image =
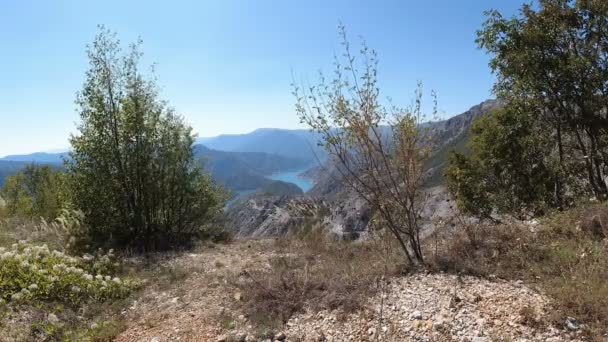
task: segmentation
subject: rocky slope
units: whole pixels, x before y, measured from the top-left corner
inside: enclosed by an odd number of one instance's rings
[[[343,190],[331,196],[278,196],[257,194],[240,200],[231,206],[227,211],[228,221],[228,226],[237,236],[262,237],[285,235],[315,225],[321,225],[330,235],[342,239],[354,239],[365,236],[368,224],[371,216],[371,212],[365,201],[351,192]],[[453,202],[442,187],[435,187],[426,190],[426,197],[423,215],[423,235],[428,234],[435,223],[440,220],[447,220],[454,215]]]

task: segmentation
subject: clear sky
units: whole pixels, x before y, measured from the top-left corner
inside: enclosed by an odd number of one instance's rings
[[[490,89],[494,79],[487,66],[488,57],[474,44],[475,32],[482,22],[484,9],[495,8],[510,16],[522,3],[515,0],[301,0],[297,1],[249,0],[134,1],[120,0],[83,1],[25,0],[2,0],[0,7],[0,155],[49,150],[68,147],[67,136],[74,131],[77,119],[74,98],[83,81],[86,68],[85,47],[94,37],[99,23],[117,32],[122,42],[131,42],[141,35],[147,63],[155,61],[163,97],[186,118],[200,136],[211,136],[223,133],[244,133],[261,127],[300,128],[294,112],[294,100],[291,94],[292,70],[297,80],[314,80],[319,69],[330,72],[334,53],[340,49],[337,27],[340,20],[346,27],[354,45],[360,35],[378,52],[380,84],[385,96],[390,96],[396,104],[409,105],[417,80],[423,81],[425,89],[437,90],[440,108],[446,117],[459,113],[491,96]]]

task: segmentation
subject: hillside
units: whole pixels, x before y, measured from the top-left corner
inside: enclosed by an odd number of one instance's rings
[[[441,184],[442,173],[446,165],[448,154],[451,150],[464,151],[469,138],[469,130],[473,120],[499,107],[500,103],[496,100],[491,99],[474,106],[465,112],[445,120],[432,123],[430,127],[437,135],[435,143],[437,144],[436,150],[426,164],[426,168],[430,171],[427,181],[427,186],[435,186]]]

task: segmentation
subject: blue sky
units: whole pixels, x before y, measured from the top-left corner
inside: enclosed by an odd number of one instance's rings
[[[337,26],[340,21],[346,26],[353,45],[362,37],[380,54],[379,77],[383,95],[391,97],[396,104],[409,105],[417,80],[423,81],[425,89],[437,90],[440,109],[445,117],[459,113],[491,96],[490,89],[494,79],[487,66],[488,57],[474,44],[475,32],[483,21],[483,10],[496,8],[510,16],[522,4],[518,1],[490,0],[417,0],[323,0],[281,1],[263,0],[121,1],[115,0],[89,1],[3,0],[0,6],[0,155],[50,150],[68,146],[67,138],[78,118],[74,102],[75,94],[81,86],[87,66],[85,47],[94,37],[99,23],[117,32],[122,42],[129,43],[141,36],[147,63],[155,62],[163,97],[186,118],[200,136],[211,136],[223,133],[245,133],[260,127],[301,128],[294,113],[294,100],[291,94],[292,70],[297,80],[314,80],[319,69],[330,72],[334,53],[340,50]]]

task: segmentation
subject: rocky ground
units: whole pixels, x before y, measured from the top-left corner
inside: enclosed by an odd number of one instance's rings
[[[381,292],[370,298],[368,308],[345,317],[338,312],[308,312],[292,317],[281,331],[275,334],[274,340],[299,341],[470,341],[579,341],[576,323],[572,321],[571,328],[547,326],[542,319],[550,309],[549,300],[520,282],[509,282],[441,274],[415,274],[390,280]],[[275,255],[272,239],[262,240],[238,241],[231,244],[207,248],[198,253],[188,253],[164,260],[163,265],[174,273],[174,279],[166,286],[149,285],[139,299],[123,312],[126,329],[116,340],[121,341],[271,341],[268,337],[259,338],[259,332],[238,309],[243,296],[230,282],[244,270],[269,267],[268,262]]]
[[[556,341],[577,340],[577,335],[549,327],[541,327],[539,323],[548,310],[548,300],[540,294],[526,287],[522,284],[447,275],[420,274],[397,279],[387,286],[385,293],[371,299],[369,311],[348,316],[346,320],[339,320],[334,312],[309,313],[295,317],[287,323],[286,335],[294,340],[313,341],[469,341],[475,342],[492,341]]]

